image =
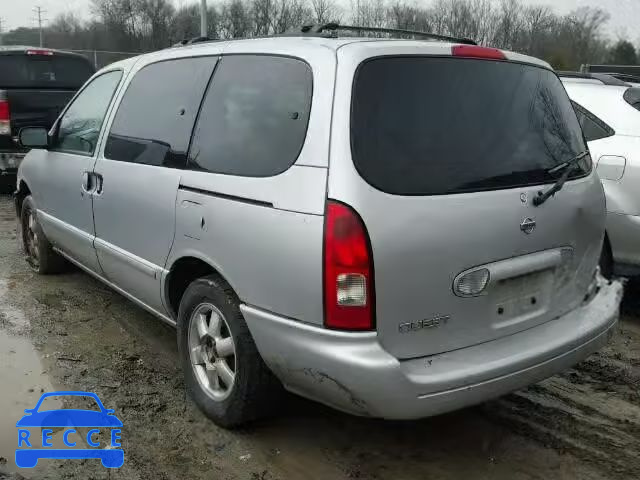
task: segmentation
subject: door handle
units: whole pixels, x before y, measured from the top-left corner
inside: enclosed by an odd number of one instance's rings
[[[92,172],[86,171],[84,171],[82,175],[82,181],[81,185],[82,193],[92,194],[91,193],[92,186],[91,184],[91,180]]]
[[[100,195],[102,192],[103,177],[99,174],[89,171],[84,171],[82,177],[82,182],[81,186],[83,195],[85,193],[91,195],[95,194]]]
[[[97,195],[101,195],[103,190],[103,176],[99,174],[94,173],[93,176],[94,176],[95,190],[95,194]]]

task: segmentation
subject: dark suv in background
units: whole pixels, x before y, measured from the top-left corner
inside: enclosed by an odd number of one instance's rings
[[[75,93],[94,72],[94,67],[86,58],[78,54],[55,50],[23,46],[0,46],[0,191],[13,189],[18,166],[27,151],[19,145],[17,139],[20,129],[25,126],[37,125],[49,129],[59,115],[63,108]]]

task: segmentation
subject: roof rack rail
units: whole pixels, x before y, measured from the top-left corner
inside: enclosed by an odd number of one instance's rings
[[[580,72],[564,71],[558,71],[557,73],[559,77],[570,78],[587,79],[599,81],[605,85],[612,86],[623,86],[630,87],[631,85],[624,81],[613,76],[609,74],[597,73]]]
[[[613,72],[603,72],[603,74],[611,76],[625,82],[634,83],[640,83],[640,75],[636,75],[628,74]]]
[[[218,41],[218,39],[214,39],[206,36],[197,36],[199,37],[195,37],[188,39],[184,39],[174,44],[173,47],[185,46],[203,42],[209,42]]]
[[[308,36],[337,37],[337,31],[341,30],[361,33],[365,32],[391,34],[424,38],[471,45],[478,45],[475,41],[471,39],[442,35],[419,31],[387,28],[343,25],[336,23],[328,23],[324,24],[308,24],[292,30],[283,34],[283,36],[297,36],[301,35]]]

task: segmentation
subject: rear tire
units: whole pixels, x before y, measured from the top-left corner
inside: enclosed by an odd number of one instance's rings
[[[233,428],[265,416],[273,412],[280,399],[282,388],[278,381],[268,368],[260,356],[239,307],[239,300],[229,285],[214,274],[191,282],[180,302],[177,328],[178,348],[188,393],[205,415],[222,427]]]
[[[613,258],[610,244],[607,237],[605,237],[599,263],[601,273],[606,279],[611,280],[613,276]]]
[[[23,200],[21,214],[21,224],[22,242],[23,250],[26,255],[26,259],[32,269],[39,274],[49,274],[61,272],[65,266],[65,260],[53,250],[52,246],[46,237],[38,222],[37,211],[33,198],[29,195]]]

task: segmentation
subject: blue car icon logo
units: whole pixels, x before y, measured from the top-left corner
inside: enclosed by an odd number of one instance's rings
[[[75,391],[44,393],[33,409],[25,409],[25,415],[15,424],[18,428],[18,447],[15,453],[15,461],[17,466],[21,468],[34,468],[40,458],[57,459],[100,459],[103,466],[109,468],[118,468],[122,466],[124,461],[124,453],[120,444],[122,422],[114,415],[114,410],[105,408],[96,393]],[[95,400],[99,410],[71,409],[40,410],[43,402],[47,397],[75,396],[89,397]],[[58,429],[64,428],[62,438],[67,448],[54,448],[51,442],[53,431],[51,427]],[[103,445],[96,441],[96,436],[102,433],[101,429],[111,430],[108,445]],[[90,448],[75,448],[79,441],[84,439]],[[90,428],[85,436],[75,428]],[[30,428],[41,428],[41,435],[36,435]]]

